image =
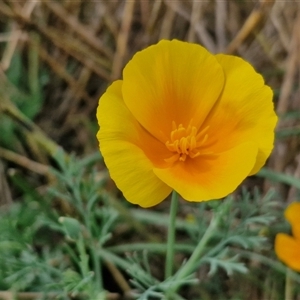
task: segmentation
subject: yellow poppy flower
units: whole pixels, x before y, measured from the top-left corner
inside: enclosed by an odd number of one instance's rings
[[[273,147],[274,129],[277,119],[273,109],[271,89],[265,85],[262,76],[255,72],[252,66],[240,58],[223,54],[213,55],[199,45],[174,40],[170,41],[164,40],[135,54],[125,67],[123,73],[123,80],[115,81],[100,98],[97,114],[100,129],[97,135],[103,157],[112,178],[127,200],[143,207],[148,207],[158,204],[174,190],[188,201],[202,201],[221,198],[233,191],[249,175],[255,174],[263,166]]]
[[[296,271],[300,272],[300,202],[295,202],[288,206],[285,212],[285,217],[289,222],[291,224],[293,236],[282,233],[277,234],[275,241],[275,251],[279,259],[292,269]]]

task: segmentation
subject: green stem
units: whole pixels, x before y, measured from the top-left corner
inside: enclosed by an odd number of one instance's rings
[[[103,292],[102,281],[101,266],[99,258],[96,251],[96,246],[92,244],[88,247],[91,251],[92,258],[95,272],[96,290],[91,282],[89,283],[90,295],[94,295],[97,293]],[[81,233],[80,236],[77,242],[77,247],[79,252],[80,258],[79,267],[80,265],[81,273],[83,278],[88,277],[90,272],[89,263],[89,257],[86,251],[84,239],[84,238]]]
[[[166,279],[172,276],[173,271],[174,257],[174,252],[175,246],[174,248],[175,239],[175,235],[176,227],[175,227],[177,211],[178,204],[178,200],[179,196],[178,196],[177,192],[173,191],[172,194],[171,205],[170,209],[169,224],[168,230],[167,247],[166,261],[165,272],[165,277]]]
[[[175,276],[177,282],[184,280],[187,276],[192,274],[195,270],[195,265],[196,267],[209,241],[212,237],[213,236],[221,218],[223,212],[219,212],[217,216],[213,216],[209,225],[205,233],[192,254],[186,263],[180,268]],[[173,292],[176,292],[179,287],[178,285],[174,285],[176,286],[172,287]]]
[[[97,292],[102,292],[103,290],[103,281],[101,269],[102,269],[100,258],[97,253],[98,244],[97,246],[95,243],[97,241],[92,240],[91,239],[89,248],[90,248],[92,258],[94,267],[95,274],[96,288]],[[85,225],[88,229],[89,232],[92,233],[92,228],[90,211],[88,214],[84,213],[83,201],[79,201],[80,207],[84,218],[85,224]]]
[[[286,274],[285,291],[285,300],[289,300],[293,299],[294,281],[291,276],[291,271],[288,267],[286,270]]]
[[[76,244],[79,254],[80,261],[79,264],[81,270],[82,278],[87,277],[89,272],[89,267],[88,263],[89,261],[89,257],[86,252],[85,246],[84,239],[81,233],[77,241],[76,240]]]
[[[96,247],[97,246],[93,245],[90,247],[93,261],[95,273],[96,286],[97,292],[102,292],[103,290],[103,280],[101,271],[102,267],[101,265],[100,256],[99,258],[96,251]]]

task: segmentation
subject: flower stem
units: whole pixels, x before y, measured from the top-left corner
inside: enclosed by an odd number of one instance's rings
[[[285,300],[289,300],[293,299],[294,282],[292,278],[291,277],[291,271],[288,267],[286,270],[286,274],[285,291]]]
[[[94,265],[95,273],[95,279],[96,291],[99,293],[103,291],[103,280],[101,270],[101,263],[100,259],[97,254],[96,251],[96,246],[94,245],[91,246],[93,247],[90,247],[91,252]]]
[[[176,191],[173,191],[172,194],[170,211],[169,222],[168,232],[167,245],[166,263],[165,268],[165,277],[166,279],[172,276],[174,260],[174,252],[175,246],[174,248],[175,238],[175,233],[176,229],[175,225],[177,212],[178,203],[178,199],[179,197]]]
[[[199,261],[199,260],[203,254],[204,249],[206,248],[207,244],[214,234],[217,227],[220,221],[222,214],[222,212],[218,212],[217,216],[213,216],[209,225],[205,233],[192,254],[186,263],[180,268],[175,276],[177,282],[179,282],[183,280],[188,276],[192,274],[195,270],[195,267]],[[173,292],[176,292],[179,287],[180,286],[176,285],[172,288]]]

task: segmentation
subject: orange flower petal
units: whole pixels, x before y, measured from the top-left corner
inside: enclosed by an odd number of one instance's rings
[[[288,220],[292,227],[293,236],[300,241],[300,203],[298,202],[292,202],[285,211],[285,218]]]
[[[292,269],[296,271],[300,272],[300,241],[293,238],[292,237],[282,233],[278,233],[276,237],[275,242],[275,251],[279,259]]]
[[[255,165],[248,175],[255,174],[263,166],[273,147],[274,137],[274,128],[278,119],[274,112],[272,100],[272,92],[270,88],[264,84],[262,76],[256,72],[250,64],[240,58],[228,55],[219,54],[215,56],[225,72],[226,82],[224,89],[220,98],[203,125],[203,127],[210,126],[209,130],[214,133],[215,138],[217,141],[213,146],[215,151],[222,151],[244,142],[250,141],[256,144],[258,148],[258,152]]]
[[[222,90],[224,83],[224,72],[214,56],[201,46],[175,40],[171,41],[162,40],[157,44],[137,53],[127,65],[123,72],[123,77],[124,81],[122,90],[125,103],[134,116],[144,128],[161,141],[166,142],[166,136],[168,137],[172,129],[172,122],[175,121],[177,125],[181,124],[185,127],[193,120],[196,127],[201,124],[217,100]]]
[[[193,159],[189,158],[184,162],[178,162],[169,168],[161,169],[155,168],[154,173],[164,182],[176,191],[185,199],[191,201],[202,201],[216,199],[226,196],[237,188],[237,187],[249,173],[255,163],[257,152],[257,147],[250,143],[246,143],[237,146],[227,151],[214,156],[209,156],[201,155]]]
[[[97,117],[99,121],[100,129],[97,136],[100,142],[100,149],[111,176],[120,190],[123,192],[126,199],[134,204],[138,204],[143,207],[149,207],[157,204],[166,198],[171,192],[171,188],[161,181],[153,172],[153,163],[161,161],[158,156],[162,155],[165,156],[167,151],[164,144],[160,143],[144,130],[132,115],[123,102],[121,91],[122,85],[122,81],[116,81],[109,87],[100,100],[97,112]],[[151,156],[151,161],[147,155]]]

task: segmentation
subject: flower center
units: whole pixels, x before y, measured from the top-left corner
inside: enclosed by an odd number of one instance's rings
[[[207,141],[208,137],[207,131],[209,127],[208,126],[202,130],[197,134],[197,128],[194,126],[192,126],[192,120],[186,129],[181,123],[178,128],[173,120],[172,125],[173,129],[170,135],[170,139],[166,142],[166,146],[174,155],[164,160],[167,162],[172,163],[179,160],[184,162],[187,157],[194,158],[200,155],[201,153],[199,148]]]

